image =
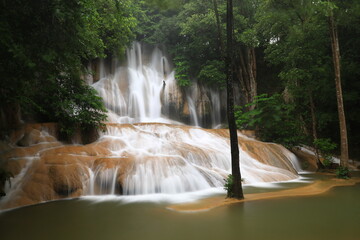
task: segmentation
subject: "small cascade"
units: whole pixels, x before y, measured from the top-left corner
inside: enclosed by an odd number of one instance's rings
[[[117,194],[121,194],[121,189],[116,188],[117,184],[118,170],[119,170],[118,166],[117,166],[113,168],[103,168],[102,166],[98,166],[94,171],[90,168],[88,168],[88,172],[89,176],[88,182],[86,186],[84,186],[84,191],[85,195],[105,195],[109,194],[112,195]]]
[[[190,124],[195,126],[199,126],[199,122],[196,109],[195,105],[191,97],[187,96],[187,101],[189,109],[190,115]]]
[[[222,124],[221,111],[221,107],[220,103],[221,103],[220,99],[220,95],[219,91],[217,91],[211,90],[211,101],[213,108],[211,112],[212,124],[212,128],[217,128]]]
[[[108,75],[106,71],[105,62],[104,64],[104,59],[100,59],[99,68],[99,79],[103,79],[104,78]]]

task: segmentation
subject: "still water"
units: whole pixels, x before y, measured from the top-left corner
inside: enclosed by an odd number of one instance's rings
[[[360,184],[349,187],[338,187],[322,195],[306,197],[294,197],[254,201],[225,206],[202,212],[177,212],[166,209],[169,203],[152,203],[138,202],[126,203],[120,200],[111,200],[98,202],[88,199],[80,199],[57,201],[6,211],[0,212],[0,238],[12,240],[22,239],[47,240],[84,239],[88,240],[139,239],[173,240],[182,239],[206,240],[219,239],[269,240],[273,239],[280,240],[284,239],[289,240],[305,239],[318,240],[360,240],[359,224],[360,220],[360,209],[359,205],[360,193]],[[258,188],[247,188],[247,192],[266,191],[270,189]],[[294,183],[283,184],[280,187],[294,187]]]

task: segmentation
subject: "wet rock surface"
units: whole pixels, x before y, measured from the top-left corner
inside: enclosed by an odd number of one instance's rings
[[[107,129],[97,141],[85,145],[62,143],[57,138],[56,124],[27,124],[12,134],[8,143],[2,143],[0,158],[2,167],[13,174],[10,186],[5,187],[7,195],[0,200],[0,208],[9,208],[37,203],[52,200],[85,195],[122,194],[177,193],[202,190],[213,187],[222,187],[225,179],[230,170],[230,163],[229,138],[227,129],[204,129],[185,126],[155,123],[149,124],[144,123],[135,125],[127,124],[107,124]],[[241,148],[241,163],[244,183],[283,181],[294,179],[297,175],[294,156],[282,146],[260,142],[240,134],[239,141]]]

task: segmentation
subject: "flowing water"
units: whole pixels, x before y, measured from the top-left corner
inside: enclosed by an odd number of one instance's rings
[[[67,145],[58,141],[50,132],[57,132],[52,124],[29,124],[18,131],[12,139],[11,149],[3,155],[16,168],[23,166],[22,171],[14,177],[12,187],[6,189],[7,196],[0,202],[0,208],[8,208],[68,197],[77,197],[87,195],[127,195],[178,194],[222,188],[231,168],[229,134],[226,129],[204,129],[196,126],[203,126],[205,122],[214,127],[222,124],[221,92],[194,83],[185,93],[178,87],[171,65],[161,50],[157,48],[151,51],[147,50],[139,43],[135,43],[127,52],[127,64],[109,71],[110,67],[105,66],[105,61],[100,61],[100,80],[91,84],[99,93],[109,111],[109,122],[105,131],[96,142],[86,145]],[[244,184],[286,181],[296,179],[301,170],[295,156],[282,146],[269,143],[263,143],[239,134],[241,169]],[[184,123],[175,121],[184,119]],[[186,122],[195,126],[186,126]],[[27,164],[17,164],[21,161]]]
[[[268,200],[261,200],[225,206],[203,212],[179,212],[168,210],[167,200],[152,202],[145,202],[141,200],[128,202],[125,198],[103,199],[80,199],[56,201],[17,209],[0,213],[0,225],[1,239],[21,240],[25,239],[43,240],[84,239],[89,240],[138,239],[159,240],[166,239],[213,240],[217,239],[272,240],[286,239],[291,240],[313,239],[320,240],[354,240],[359,239],[358,224],[360,220],[360,209],[357,205],[360,197],[360,183],[354,186],[335,188],[327,193],[320,196],[296,197]],[[278,189],[266,189],[259,187],[247,187],[244,192],[278,191]],[[283,183],[276,186],[282,188],[295,187],[306,183]]]
[[[127,51],[127,62],[124,66],[118,67],[111,73],[105,74],[104,61],[100,61],[99,74],[100,80],[92,84],[104,100],[106,106],[109,110],[109,121],[115,123],[130,123],[149,122],[172,123],[180,121],[196,126],[203,126],[214,127],[221,124],[221,112],[220,105],[222,101],[219,97],[220,91],[208,89],[205,87],[201,87],[196,83],[187,89],[187,94],[184,94],[182,90],[177,85],[174,72],[165,54],[158,47],[151,51],[139,43],[135,42]],[[200,117],[204,120],[200,123]]]
[[[119,168],[119,171],[106,172],[106,177],[100,176],[105,169],[89,169],[89,176],[98,175],[91,178],[87,194],[95,193],[93,181],[100,178],[102,182],[108,182],[115,183],[116,174],[123,175],[120,185],[122,194],[131,195],[161,193],[178,193],[195,191],[224,186],[224,180],[230,172],[230,151],[228,141],[228,135],[220,137],[217,133],[195,128],[187,129],[170,125],[157,124],[153,125],[141,125],[120,128],[108,126],[107,132],[103,135],[101,141],[110,141],[111,157],[132,158],[136,164]],[[127,64],[116,71],[114,75],[105,76],[93,85],[103,99],[109,111],[109,121],[115,123],[142,123],[147,122],[172,123],[176,120],[183,120],[179,115],[187,115],[186,122],[194,126],[202,126],[206,123],[210,126],[215,127],[220,126],[223,120],[221,116],[221,94],[219,90],[208,89],[194,82],[192,86],[184,93],[177,85],[173,70],[165,54],[158,47],[151,51],[147,50],[139,43],[135,43],[127,52]],[[268,147],[260,146],[253,146],[241,152],[241,158],[242,170],[245,183],[284,181],[296,178],[296,171],[301,170],[297,165],[297,160],[285,149],[272,150]],[[256,156],[251,155],[257,148],[266,150]],[[116,187],[116,183],[111,186]]]

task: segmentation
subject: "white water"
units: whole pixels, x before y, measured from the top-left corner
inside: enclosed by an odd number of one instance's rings
[[[106,168],[98,167],[94,170],[90,170],[91,174],[86,193],[90,195],[99,194],[110,194],[119,193],[117,189],[120,185],[124,195],[136,195],[162,193],[169,194],[202,191],[212,188],[223,188],[224,180],[231,171],[229,138],[198,128],[192,128],[173,125],[159,124],[140,124],[142,125],[109,126],[99,141],[107,143],[108,148],[111,152],[111,158],[123,159],[126,164],[119,163],[112,168]],[[241,150],[241,168],[244,184],[253,184],[266,182],[287,181],[298,177],[289,170],[262,163],[250,156],[247,152]],[[286,157],[285,161],[289,162],[292,168],[296,168],[296,159],[293,159],[291,154],[287,156],[287,149],[281,150]],[[117,176],[125,176],[120,181]],[[268,144],[270,149],[272,144]]]
[[[162,104],[161,101],[161,95],[163,88],[165,82],[172,80],[174,74],[171,74],[170,68],[167,60],[159,49],[154,50],[148,62],[144,63],[145,56],[142,55],[141,45],[135,42],[132,47],[127,52],[127,57],[128,61],[126,67],[121,67],[116,70],[115,74],[104,77],[92,85],[104,100],[106,106],[110,111],[109,118],[111,122],[124,123],[147,122],[171,122],[168,119],[163,117],[161,113]]]
[[[109,122],[124,123],[156,122],[167,123],[173,123],[178,120],[180,112],[169,113],[169,105],[178,105],[175,111],[179,111],[181,104],[186,104],[189,108],[189,119],[191,124],[197,126],[201,125],[198,112],[202,112],[204,107],[198,100],[201,97],[198,92],[198,87],[196,83],[186,91],[194,93],[189,96],[183,96],[182,91],[177,85],[174,72],[167,58],[159,48],[155,48],[150,55],[146,54],[141,44],[135,42],[130,49],[127,50],[127,62],[125,66],[119,67],[111,74],[106,75],[105,71],[104,62],[100,61],[99,74],[100,80],[92,85],[99,93],[104,100],[106,106],[109,110]],[[215,126],[220,124],[220,101],[219,94],[216,90],[209,91],[209,104],[211,109],[211,113],[209,121],[213,123],[209,126]]]
[[[152,124],[125,125],[108,125],[107,130],[95,144],[84,146],[84,151],[79,152],[65,151],[63,155],[79,154],[79,158],[86,157],[93,160],[77,162],[83,183],[81,194],[90,196],[117,195],[145,195],[151,198],[160,199],[153,194],[168,200],[169,195],[175,195],[180,198],[198,198],[197,194],[190,196],[195,192],[207,193],[223,191],[224,182],[231,170],[229,138],[223,130],[206,130],[199,127],[189,127],[174,121],[169,113],[170,105],[186,105],[190,122],[196,126],[201,126],[201,121],[204,117],[204,109],[209,108],[213,111],[209,115],[213,127],[221,124],[221,114],[220,93],[195,85],[185,94],[179,89],[167,59],[159,49],[155,49],[150,56],[145,56],[142,52],[140,44],[135,43],[132,49],[128,50],[128,61],[127,66],[117,68],[115,75],[106,75],[105,66],[100,67],[102,79],[93,85],[102,97],[109,111],[109,122],[116,123],[147,123],[152,122]],[[272,144],[264,145],[256,141],[243,138],[254,148],[267,148],[261,159],[255,159],[254,154],[240,149],[241,171],[245,184],[258,184],[292,180],[298,177],[295,170],[299,171],[296,158],[284,148],[279,148]],[[31,161],[35,159],[40,163],[45,161],[40,152],[30,151],[27,157],[31,160],[13,182],[12,189],[6,198],[12,201],[27,182],[38,181],[26,172],[32,167]],[[97,153],[97,145],[102,146],[111,152],[109,153]],[[46,151],[55,146],[67,147],[56,141],[56,145],[52,145],[40,151]],[[65,174],[65,180],[71,177]],[[70,181],[63,181],[70,186]],[[36,172],[36,166],[31,170]],[[204,93],[211,94],[207,97]]]
[[[90,180],[87,186],[87,194],[114,194],[116,186],[121,186],[122,193],[126,195],[132,195],[162,193],[183,193],[222,187],[225,179],[230,172],[230,150],[227,138],[212,134],[200,129],[185,130],[177,126],[156,125],[142,125],[130,127],[108,127],[108,131],[102,136],[102,140],[111,142],[112,157],[131,158],[132,163],[125,168],[116,166],[116,170],[102,169],[89,169]],[[221,101],[219,91],[209,90],[199,86],[195,83],[184,96],[177,85],[174,72],[171,68],[166,56],[156,47],[148,57],[144,52],[140,43],[135,43],[127,52],[127,65],[117,69],[114,75],[103,76],[101,80],[92,85],[99,93],[109,110],[109,121],[117,123],[142,123],[147,122],[174,123],[169,108],[171,103],[176,105],[187,104],[190,124],[196,126],[201,126],[200,117],[204,117],[205,101],[211,109],[209,116],[212,127],[220,126],[223,120],[221,116]],[[281,181],[295,179],[297,176],[288,170],[264,164],[253,158],[247,153],[241,150],[241,173],[246,184]],[[284,155],[297,171],[297,160],[284,148]],[[115,183],[117,175],[127,175],[121,182]]]
[[[197,114],[195,105],[191,97],[187,96],[187,101],[189,109],[190,115],[190,124],[195,126],[199,126],[198,114],[197,116]]]

